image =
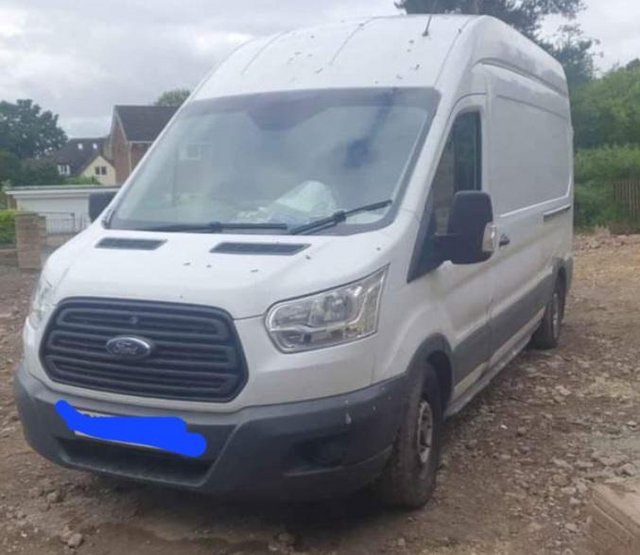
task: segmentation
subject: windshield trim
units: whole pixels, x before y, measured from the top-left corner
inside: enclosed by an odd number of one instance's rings
[[[391,93],[398,91],[415,94],[417,99],[420,95],[422,101],[419,105],[425,107],[429,112],[424,124],[417,137],[412,150],[398,180],[397,194],[383,217],[373,223],[352,223],[347,220],[313,234],[320,236],[329,235],[348,236],[381,229],[386,227],[394,221],[399,211],[407,188],[429,133],[440,103],[441,95],[434,87],[363,87],[361,88],[319,89],[306,89],[298,91],[278,91],[222,97],[190,102],[180,110],[181,117],[197,114],[210,108],[213,103],[223,110],[233,110],[233,107],[248,97],[269,97],[294,92],[301,94],[314,94],[332,92],[339,94],[359,93],[363,94],[384,91]],[[150,160],[146,155],[138,167],[129,177],[110,212],[108,224],[103,222],[106,229],[136,231],[144,231],[145,222],[131,220],[118,222],[117,215],[120,206],[128,195],[134,182],[130,179],[143,170]],[[237,233],[256,235],[283,235],[282,231],[267,229],[243,230],[237,230]],[[173,118],[162,135],[166,135],[170,128],[176,125],[180,118]],[[114,226],[114,220],[121,225]],[[225,230],[225,233],[232,232],[235,230]],[[122,225],[126,221],[127,225]]]

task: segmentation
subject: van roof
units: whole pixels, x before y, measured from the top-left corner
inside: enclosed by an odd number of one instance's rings
[[[511,68],[527,75],[566,95],[567,91],[566,80],[561,65],[534,43],[501,21],[487,16],[437,15],[414,15],[410,16],[376,17],[362,20],[343,22],[296,30],[249,42],[238,49],[217,68],[196,94],[197,99],[264,92],[305,89],[378,87],[432,87],[442,85],[439,81],[444,66],[453,51],[457,51],[456,59],[468,60],[466,67],[460,67],[460,74],[470,70],[475,64],[484,62]]]

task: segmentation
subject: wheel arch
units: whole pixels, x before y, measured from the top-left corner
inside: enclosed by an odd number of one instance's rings
[[[427,364],[433,368],[438,382],[438,386],[441,394],[442,408],[444,413],[451,399],[454,385],[454,372],[452,351],[448,342],[444,336],[438,334],[429,337],[423,341],[412,358],[410,366],[410,370],[415,371],[420,371],[424,370]]]
[[[566,292],[567,294],[571,286],[573,274],[573,259],[571,258],[566,259],[556,258],[554,261],[554,278],[553,283],[555,284],[559,280],[563,282],[565,294]]]

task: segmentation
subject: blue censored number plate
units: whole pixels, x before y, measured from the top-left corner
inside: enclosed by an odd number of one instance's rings
[[[188,457],[195,458],[202,456],[206,450],[206,439],[200,434],[189,432],[185,421],[178,417],[132,417],[97,415],[80,412],[67,402],[62,400],[56,403],[56,410],[67,426],[69,430],[78,435],[120,444],[150,448]]]

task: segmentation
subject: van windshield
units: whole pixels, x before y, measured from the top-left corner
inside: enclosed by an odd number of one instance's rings
[[[405,176],[409,174],[415,153],[424,140],[436,107],[437,93],[427,89],[382,89],[301,91],[240,96],[194,102],[184,108],[132,180],[110,219],[110,228],[177,231],[197,229],[221,232],[230,228],[257,233],[273,232],[284,233],[336,213],[378,203],[381,208],[356,212],[339,222],[339,227],[366,228],[381,222],[398,202]]]

